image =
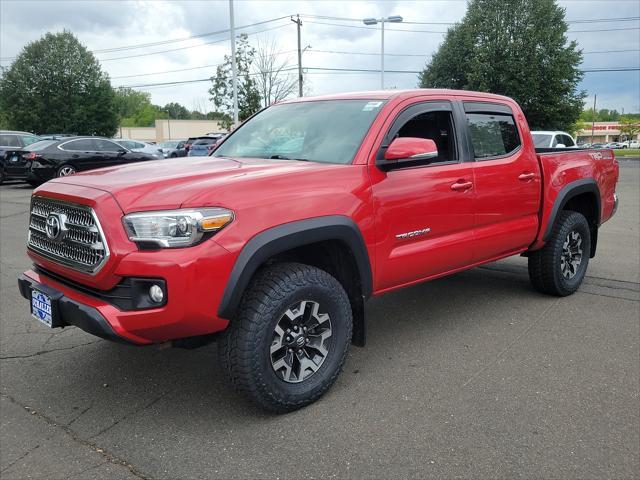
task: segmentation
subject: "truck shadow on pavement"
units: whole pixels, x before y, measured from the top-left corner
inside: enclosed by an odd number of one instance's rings
[[[75,329],[68,334],[74,340],[70,346],[22,361],[21,376],[30,379],[26,395],[34,405],[45,406],[54,421],[79,429],[91,437],[98,437],[127,420],[135,422],[140,415],[161,415],[165,424],[198,429],[203,422],[208,425],[233,423],[234,419],[250,416],[256,419],[272,417],[239,397],[227,383],[217,359],[216,344],[193,350],[169,349],[160,350],[156,347],[129,347],[97,339]],[[356,380],[358,390],[363,389],[362,380],[369,382],[368,389],[392,389],[389,378],[400,382],[408,370],[427,371],[437,369],[445,350],[466,358],[477,354],[477,339],[490,331],[494,337],[501,329],[512,330],[515,321],[522,328],[526,323],[526,312],[539,312],[551,301],[533,291],[526,277],[479,268],[435,281],[415,286],[371,300],[367,306],[368,322],[368,345],[364,348],[352,347],[342,375],[330,392],[318,403],[308,408],[318,408],[341,401],[340,397],[349,397]],[[421,379],[413,375],[414,382]]]

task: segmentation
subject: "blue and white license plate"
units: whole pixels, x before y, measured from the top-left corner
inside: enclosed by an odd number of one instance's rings
[[[10,159],[11,162],[18,162],[19,160],[19,156],[16,154],[14,154]]]
[[[51,298],[47,295],[33,288],[31,299],[31,312],[33,317],[48,326],[52,328],[53,321],[52,314],[52,305]]]

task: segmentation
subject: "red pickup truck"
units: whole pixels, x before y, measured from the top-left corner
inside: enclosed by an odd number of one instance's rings
[[[53,328],[74,325],[94,335],[136,345],[170,342],[175,346],[192,347],[217,339],[220,358],[236,388],[265,408],[281,413],[315,402],[333,384],[342,367],[350,343],[365,344],[365,301],[370,297],[516,254],[527,256],[532,286],[544,293],[561,296],[575,292],[583,280],[590,257],[595,255],[599,228],[617,209],[618,164],[610,150],[535,150],[525,117],[513,99],[489,94],[446,90],[412,90],[358,93],[289,101],[264,109],[235,130],[209,156],[176,163],[150,162],[102,169],[53,180],[34,190],[27,250],[35,266],[20,277],[19,286],[35,318]]]

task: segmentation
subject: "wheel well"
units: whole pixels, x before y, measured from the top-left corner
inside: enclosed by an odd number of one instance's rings
[[[600,221],[599,203],[598,202],[595,194],[591,192],[585,192],[571,197],[563,206],[562,210],[574,211],[580,213],[586,218],[588,223],[589,223],[591,236],[591,248],[590,257],[593,258],[596,252],[598,229]]]
[[[283,262],[297,262],[313,266],[325,271],[334,277],[343,287],[349,298],[352,310],[353,320],[353,335],[352,342],[357,345],[364,345],[365,339],[364,301],[362,282],[352,249],[345,242],[338,240],[326,240],[290,249],[268,259],[262,266]]]

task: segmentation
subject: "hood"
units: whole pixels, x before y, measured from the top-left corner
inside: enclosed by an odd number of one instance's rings
[[[246,158],[206,157],[188,157],[169,160],[148,161],[113,167],[104,168],[55,179],[49,182],[61,187],[65,184],[98,189],[112,194],[125,214],[138,211],[211,206],[233,207],[227,204],[233,197],[244,196],[247,188],[251,188],[257,182],[270,182],[270,178],[320,171],[326,172],[335,168],[345,168],[345,165],[338,165],[290,160],[273,160]]]

